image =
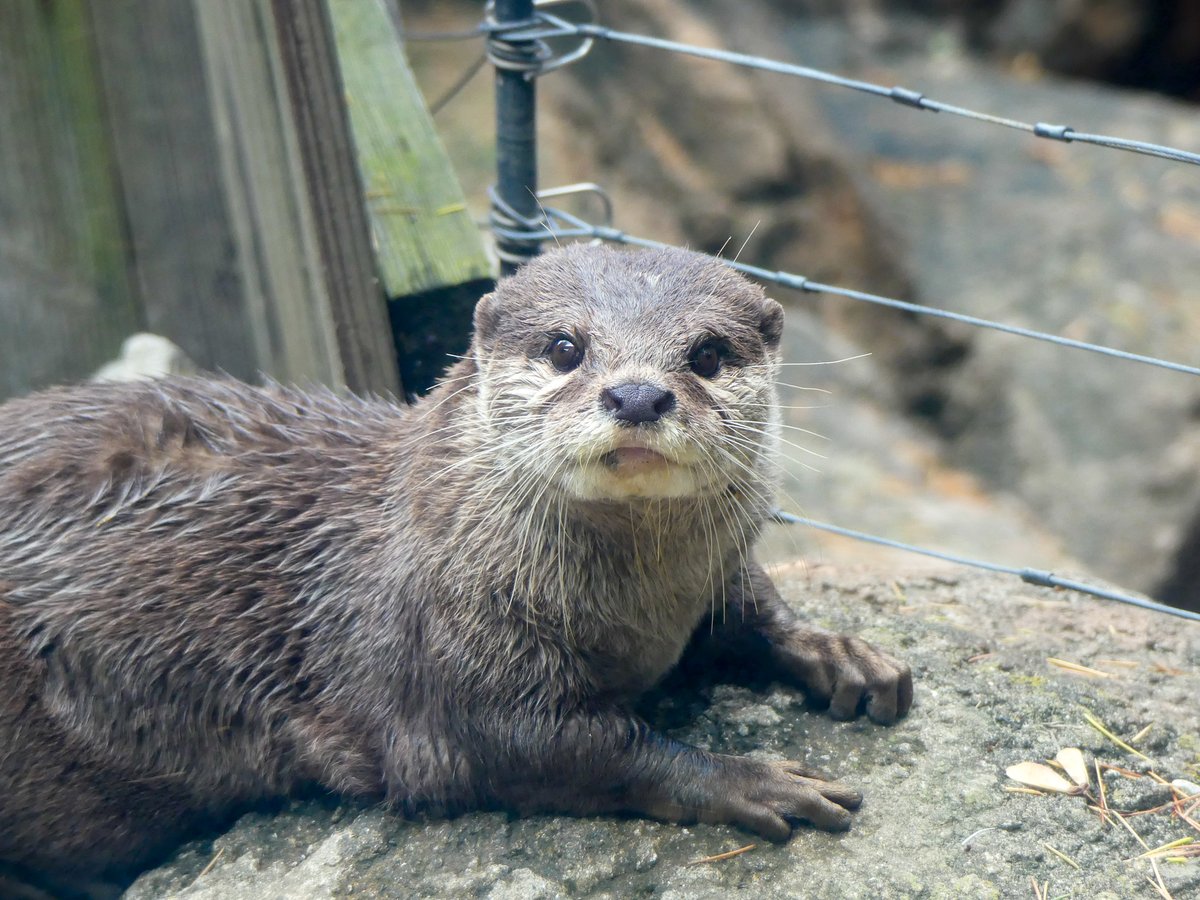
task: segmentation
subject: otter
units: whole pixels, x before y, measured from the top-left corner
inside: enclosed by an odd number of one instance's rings
[[[909,710],[913,689],[908,667],[863,642],[800,624],[753,557],[753,544],[772,511],[778,420],[775,386],[784,310],[758,287],[709,257],[680,250],[630,252],[576,245],[536,258],[478,302],[470,348],[429,395],[410,406],[327,391],[184,377],[47,390],[0,406],[0,859],[12,874],[120,878],[161,857],[196,827],[248,804],[311,787],[388,804],[402,814],[450,815],[483,807],[576,814],[628,813],[677,822],[731,823],[780,842],[800,823],[845,830],[861,794],[791,761],[773,762],[703,751],[655,733],[631,705],[686,657],[742,659],[802,689],[838,717],[893,722]]]

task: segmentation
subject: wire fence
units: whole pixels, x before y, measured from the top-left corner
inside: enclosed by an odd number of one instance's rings
[[[491,192],[490,222],[503,266],[508,272],[536,254],[544,240],[571,238],[593,239],[648,248],[662,248],[670,245],[622,232],[608,222],[598,225],[542,203],[542,199],[579,191],[604,192],[596,185],[577,185],[538,193],[536,179],[536,145],[532,115],[537,77],[584,57],[597,41],[617,42],[811,80],[880,97],[918,111],[942,113],[1024,131],[1036,137],[1068,143],[1085,143],[1200,166],[1200,153],[1123,137],[1079,132],[1071,126],[1025,121],[942,103],[911,89],[851,79],[826,71],[770,59],[616,30],[597,24],[593,0],[493,0],[484,23],[470,31],[424,36],[432,39],[487,38],[487,56],[497,71],[498,180]],[[953,321],[1189,375],[1200,375],[1200,367],[1091,343],[894,298],[817,282],[800,275],[715,257],[722,263],[760,280],[807,292],[823,293]],[[778,512],[779,519],[875,544],[1021,578],[1026,583],[1064,589],[1197,621],[1200,614],[1030,568],[1014,567],[924,548],[814,520]],[[587,21],[572,21],[548,10],[568,5],[586,12]],[[563,40],[578,39],[578,43],[558,51],[554,47]]]

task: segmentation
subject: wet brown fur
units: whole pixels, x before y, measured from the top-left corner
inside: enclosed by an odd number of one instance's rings
[[[767,436],[741,441],[717,484],[696,496],[579,501],[553,486],[566,465],[553,446],[583,428],[609,429],[597,392],[614,371],[659,378],[680,397],[667,428],[708,439],[738,415],[766,422],[782,313],[761,291],[714,263],[681,251],[638,254],[577,247],[544,257],[480,302],[472,352],[415,408],[315,391],[192,378],[50,390],[0,406],[0,862],[27,872],[123,873],[152,861],[196,826],[244,803],[310,786],[436,814],[489,806],[577,813],[626,811],[678,820],[731,821],[781,839],[798,819],[844,828],[858,795],[790,764],[773,764],[702,752],[659,736],[628,711],[631,702],[676,664],[695,631],[694,650],[756,657],[848,717],[865,706],[881,722],[905,714],[912,694],[907,669],[859,641],[800,627],[750,557],[750,546],[770,508],[772,470]],[[746,410],[716,410],[717,388],[687,371],[687,349],[705,336],[722,338],[730,357],[729,392]],[[552,371],[544,359],[548,335],[568,329],[587,336],[586,364],[568,377]]]

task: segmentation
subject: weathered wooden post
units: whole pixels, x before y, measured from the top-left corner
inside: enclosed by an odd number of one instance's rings
[[[398,35],[383,3],[364,0],[329,0],[364,196],[377,259],[389,303],[392,327],[406,390],[416,394],[426,389],[455,354],[465,352],[475,300],[491,289],[493,272],[478,228],[468,211],[463,194],[407,62]]]

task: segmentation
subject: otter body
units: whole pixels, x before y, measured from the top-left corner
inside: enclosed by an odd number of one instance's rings
[[[753,658],[849,717],[862,710],[887,723],[908,711],[912,685],[906,668],[861,642],[799,626],[751,557],[751,546],[772,505],[775,365],[783,311],[757,288],[718,264],[682,251],[629,254],[578,246],[540,258],[479,302],[471,352],[416,406],[233,382],[180,379],[51,390],[0,406],[0,862],[19,872],[128,873],[155,859],[197,826],[241,805],[310,785],[435,815],[489,806],[586,814],[621,810],[678,821],[732,822],[782,840],[800,819],[826,828],[845,828],[859,795],[789,763],[768,763],[701,751],[657,735],[629,711],[631,702],[692,651]]]

